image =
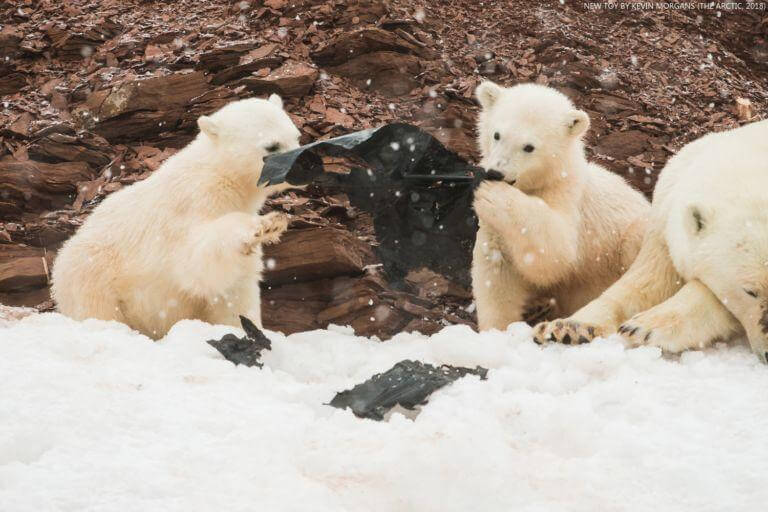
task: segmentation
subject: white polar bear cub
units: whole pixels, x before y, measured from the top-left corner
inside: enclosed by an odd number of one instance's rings
[[[476,191],[474,207],[479,219],[479,229],[473,254],[472,279],[480,329],[505,329],[510,323],[522,320],[524,309],[533,301],[549,299],[558,315],[568,315],[596,297],[617,279],[631,263],[639,250],[649,210],[648,201],[620,177],[586,160],[581,138],[591,123],[586,113],[576,109],[567,97],[552,88],[534,84],[524,84],[505,89],[487,80],[478,86],[476,94],[482,108],[479,118],[478,129],[483,168],[501,172],[504,181],[485,181]]]
[[[257,215],[267,197],[277,190],[258,185],[264,158],[268,154],[298,147],[299,132],[283,109],[280,97],[273,94],[268,100],[248,99],[230,103],[212,115],[198,118],[200,133],[188,146],[170,158],[148,178],[110,195],[98,206],[72,238],[65,243],[54,263],[52,292],[59,311],[75,319],[95,318],[120,321],[153,338],[160,338],[179,319],[194,318],[214,323],[239,325],[238,315],[245,315],[261,325],[259,280],[263,269],[261,243],[275,243],[287,226],[287,216],[277,213]]]
[[[588,340],[618,330],[633,343],[654,345],[671,352],[704,347],[715,341],[746,334],[753,350],[764,362],[768,359],[768,119],[725,132],[707,135],[687,145],[669,161],[661,173],[654,192],[651,219],[640,253],[626,274],[597,299],[566,320],[540,324],[534,331],[539,343],[583,336]]]

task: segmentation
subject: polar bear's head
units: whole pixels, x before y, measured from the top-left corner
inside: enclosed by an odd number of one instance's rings
[[[768,362],[768,229],[768,213],[765,209],[765,197],[750,197],[750,193],[747,191],[736,201],[713,200],[705,204],[689,204],[683,212],[683,223],[687,239],[684,244],[670,243],[670,250],[674,260],[687,259],[681,269],[688,278],[696,278],[708,287],[738,320],[744,328],[752,348],[763,361]],[[680,258],[680,250],[687,252],[687,257]]]
[[[217,168],[236,173],[246,173],[257,181],[260,176],[264,157],[271,154],[298,148],[300,132],[283,109],[282,99],[273,93],[267,100],[254,98],[232,102],[209,116],[201,116],[198,120],[198,125],[201,131],[198,137],[210,146],[215,159]]]
[[[575,108],[566,96],[551,88],[535,84],[522,84],[507,89],[489,81],[485,81],[476,88],[476,95],[482,108],[479,116],[478,127],[479,144],[482,155],[481,167],[501,172],[507,182],[512,183],[522,190],[535,190],[548,185],[552,180],[561,179],[572,157],[577,154],[583,155],[581,137],[590,125],[588,114]]]

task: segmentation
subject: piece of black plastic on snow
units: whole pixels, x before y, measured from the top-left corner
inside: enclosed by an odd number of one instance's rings
[[[395,123],[309,144],[295,150],[266,158],[259,183],[266,184],[289,183],[295,185],[306,185],[312,183],[328,193],[345,192],[353,206],[371,213],[378,245],[374,248],[392,284],[398,287],[410,270],[427,267],[468,287],[471,281],[469,272],[477,223],[472,207],[473,190],[486,177],[486,173],[449,150],[428,133],[413,125]],[[323,172],[322,155],[345,156],[368,167],[353,167],[349,174]]]
[[[245,336],[241,338],[231,334],[227,334],[218,340],[210,340],[206,341],[217,350],[228,360],[236,365],[240,364],[251,367],[252,366],[262,367],[264,365],[259,362],[262,350],[271,350],[271,342],[257,326],[247,318],[241,315],[240,317],[241,324],[245,332]]]
[[[356,416],[381,421],[389,410],[398,405],[410,410],[427,402],[427,398],[435,391],[468,374],[476,375],[485,381],[488,370],[479,366],[474,369],[444,365],[437,367],[417,361],[405,360],[398,363],[388,371],[376,375],[349,390],[338,392],[328,405],[343,409],[350,408]]]

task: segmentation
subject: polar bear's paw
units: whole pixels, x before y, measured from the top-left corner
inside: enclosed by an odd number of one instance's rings
[[[571,345],[589,343],[595,338],[602,335],[602,329],[595,325],[579,322],[572,320],[556,320],[549,322],[543,322],[539,324],[534,328],[533,337],[534,342],[541,345],[553,342]]]
[[[242,246],[242,250],[244,254],[249,255],[253,253],[259,245],[266,244],[272,244],[278,242],[282,233],[288,228],[288,215],[278,212],[271,212],[265,215],[254,217]]]
[[[659,347],[664,351],[672,353],[678,353],[691,348],[703,348],[711,344],[713,340],[709,339],[709,335],[703,328],[705,322],[695,321],[676,311],[670,310],[662,304],[634,316],[619,327],[618,333],[634,346],[646,345]]]
[[[513,187],[505,182],[483,182],[475,192],[473,206],[476,213],[480,219],[493,224],[501,218],[500,213],[508,209],[512,198]]]

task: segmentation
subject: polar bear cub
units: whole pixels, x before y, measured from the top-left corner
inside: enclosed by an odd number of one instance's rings
[[[500,172],[504,180],[484,183],[476,191],[474,207],[479,219],[479,229],[473,254],[472,279],[480,329],[505,329],[510,323],[521,321],[527,304],[549,298],[557,315],[569,315],[599,295],[629,267],[639,250],[650,207],[646,199],[618,176],[586,160],[581,138],[590,125],[588,114],[575,108],[566,96],[551,88],[534,84],[522,84],[507,89],[487,80],[478,86],[476,94],[481,106],[478,124],[479,144],[484,168]]]
[[[287,226],[287,216],[278,213],[258,214],[266,199],[275,189],[258,185],[264,157],[269,154],[298,147],[299,132],[283,109],[280,97],[273,94],[268,100],[248,99],[230,103],[213,114],[198,118],[200,133],[188,146],[170,158],[148,178],[110,195],[93,212],[70,240],[65,243],[54,263],[52,292],[59,311],[75,319],[95,318],[120,321],[153,338],[160,338],[179,319],[194,318],[214,323],[239,325],[238,314],[246,315],[260,325],[260,278],[263,268],[261,244],[276,242]]]
[[[540,324],[534,331],[537,342],[573,340],[581,337],[588,340],[617,330],[635,344],[649,344],[670,352],[706,347],[716,340],[726,340],[736,335],[746,335],[754,352],[765,362],[768,358],[768,123],[768,119],[725,132],[707,135],[687,145],[669,161],[661,173],[654,193],[650,223],[640,253],[626,274],[598,298],[566,320]]]

